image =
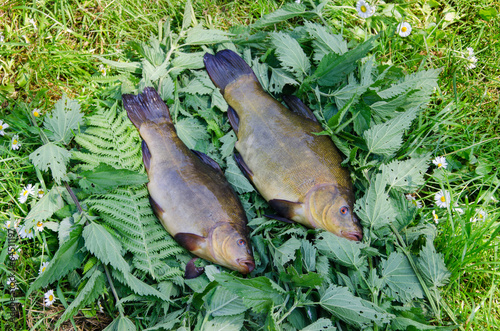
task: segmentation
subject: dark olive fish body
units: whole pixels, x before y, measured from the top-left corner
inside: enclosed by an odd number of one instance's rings
[[[301,101],[294,97],[284,98],[291,110],[281,104],[264,91],[250,67],[235,53],[227,49],[214,55],[206,54],[204,59],[207,70],[212,80],[220,89],[230,108],[228,112],[231,123],[237,134],[238,140],[234,146],[239,154],[237,160],[240,166],[262,195],[281,216],[314,228],[321,228],[352,240],[361,240],[362,232],[358,221],[352,213],[354,201],[352,186],[348,171],[341,167],[342,160],[338,151],[329,137],[313,135],[323,130],[312,113]]]
[[[184,247],[196,255],[207,260],[241,272],[245,274],[253,271],[254,263],[248,240],[248,231],[246,225],[246,216],[239,200],[224,176],[217,163],[204,154],[188,149],[176,134],[175,128],[170,118],[167,107],[153,88],[146,88],[141,95],[123,95],[123,103],[130,119],[138,129],[143,141],[143,159],[149,179],[148,188],[153,209],[167,231]]]

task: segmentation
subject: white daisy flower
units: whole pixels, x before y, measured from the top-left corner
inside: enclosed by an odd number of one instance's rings
[[[18,225],[16,222],[12,221],[6,221],[5,224],[5,228],[7,229],[14,228],[12,229],[17,229]]]
[[[99,64],[99,70],[103,76],[106,76],[106,69],[102,63],[100,66]]]
[[[24,189],[20,192],[18,200],[20,203],[24,203],[26,202],[29,195],[34,195],[34,189],[32,185],[33,184],[28,184],[28,185],[24,187]]]
[[[461,215],[464,214],[464,210],[462,208],[456,207],[452,209],[454,210],[453,211]]]
[[[30,18],[29,21],[30,25],[31,23],[36,31],[37,28],[36,21],[34,19]]]
[[[34,108],[32,112],[33,116],[36,117],[40,117],[40,112],[41,110],[37,108]]]
[[[16,245],[14,246],[9,246],[8,249],[8,253],[11,260],[18,260],[20,255],[19,254],[23,251],[18,247],[20,246]]]
[[[22,36],[27,44],[30,44],[30,42],[26,35],[22,35]]]
[[[24,225],[20,228],[19,232],[19,236],[22,238],[25,238],[30,239],[34,238],[34,233],[32,229],[27,229]]]
[[[49,262],[43,262],[40,267],[39,271],[39,275],[40,275],[44,272],[45,272],[46,269],[49,264]]]
[[[450,194],[448,191],[444,190],[445,191],[440,191],[436,193],[434,198],[435,198],[436,205],[441,208],[446,208],[449,206],[450,202]]]
[[[44,305],[47,307],[49,307],[53,304],[56,299],[56,298],[53,293],[53,290],[50,290],[46,292],[44,296],[45,297],[45,301]]]
[[[98,300],[97,304],[99,308],[99,312],[102,313],[104,313],[103,309],[103,305],[102,307],[100,300]]]
[[[0,32],[0,43],[3,43],[5,38],[4,37],[3,32]]]
[[[421,201],[417,201],[415,197],[411,194],[406,194],[405,196],[408,201],[409,201],[418,209],[422,208],[422,204]]]
[[[437,157],[431,162],[437,166],[437,168],[442,168],[446,169],[447,167],[447,162],[445,158],[446,157],[441,156],[439,157]]]
[[[375,7],[372,8],[368,3],[363,0],[359,0],[356,5],[356,8],[359,15],[360,16],[363,18],[367,18],[373,15],[375,11]]]
[[[5,132],[3,131],[9,127],[10,126],[6,123],[4,123],[1,119],[0,122],[0,135],[3,136],[4,136]]]
[[[409,36],[412,30],[412,28],[410,24],[406,22],[401,22],[403,23],[398,24],[397,29],[398,34],[402,37],[406,37]]]
[[[434,222],[437,224],[438,224],[438,216],[434,210],[432,212]]]
[[[41,188],[37,190],[37,194],[38,198],[42,198],[44,196],[45,192],[42,188]]]
[[[472,222],[480,221],[484,221],[485,220],[487,215],[485,211],[481,209],[477,209],[479,210],[476,210],[477,216],[472,219]]]
[[[42,232],[44,228],[43,222],[39,221],[39,223],[38,221],[36,227],[39,232]]]
[[[11,142],[11,149],[14,150],[18,150],[20,148],[21,144],[19,141],[19,137],[17,134],[13,136]]]
[[[466,48],[467,50],[469,55],[467,56],[470,57],[474,56],[474,51],[472,47],[468,47]]]
[[[14,277],[15,276],[10,276],[7,281],[7,286],[12,293],[18,289],[16,281]]]

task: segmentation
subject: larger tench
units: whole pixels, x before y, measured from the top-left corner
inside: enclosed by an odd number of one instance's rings
[[[246,215],[239,200],[217,163],[203,153],[190,150],[180,139],[171,120],[168,108],[154,88],[144,88],[143,93],[138,95],[123,95],[123,103],[129,118],[139,131],[142,138],[142,148],[143,160],[149,179],[148,187],[152,208],[164,227],[182,246],[199,257],[245,274],[251,273],[255,266],[249,241]],[[201,272],[191,261],[186,268],[186,278],[197,277]]]
[[[359,222],[353,213],[354,198],[352,185],[348,171],[341,166],[341,156],[329,137],[313,134],[324,130],[310,110],[296,97],[283,98],[290,109],[288,109],[263,90],[253,71],[239,55],[230,50],[223,50],[214,55],[207,53],[204,57],[205,66],[211,79],[218,88],[229,105],[228,114],[230,123],[237,135],[235,158],[242,170],[262,195],[281,217],[303,224],[309,227],[323,229],[345,238],[358,241],[362,239],[362,229]]]

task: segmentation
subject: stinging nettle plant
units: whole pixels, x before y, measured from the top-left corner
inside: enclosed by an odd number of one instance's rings
[[[65,98],[57,103],[53,114],[46,118],[42,134],[44,144],[30,156],[34,166],[43,171],[50,169],[55,184],[31,211],[25,221],[27,225],[53,219],[60,245],[45,273],[38,277],[29,288],[28,294],[63,277],[72,278],[77,293],[56,326],[110,292],[108,300],[120,313],[106,330],[151,330],[189,328],[197,330],[256,329],[262,326],[272,330],[373,329],[405,330],[410,326],[418,329],[453,328],[426,324],[425,320],[443,324],[443,308],[439,292],[449,276],[441,256],[434,248],[435,227],[419,217],[416,209],[403,196],[423,187],[430,156],[414,144],[405,144],[405,133],[426,106],[437,83],[439,71],[431,69],[405,75],[395,68],[378,64],[368,53],[377,45],[375,36],[353,47],[328,27],[312,21],[321,17],[323,3],[313,8],[300,4],[289,4],[248,27],[236,27],[230,32],[208,29],[197,23],[189,0],[186,5],[182,26],[177,34],[167,21],[157,37],[151,37],[148,42],[133,42],[134,61],[101,60],[120,74],[93,80],[108,84],[92,115],[83,116],[76,102]],[[236,137],[226,120],[227,104],[203,68],[203,54],[228,48],[239,52],[253,69],[263,87],[279,99],[281,93],[295,93],[310,107],[325,129],[317,134],[329,135],[344,155],[356,188],[355,210],[364,227],[365,239],[359,244],[326,232],[283,223],[263,217],[270,209],[241,172],[232,157]],[[121,94],[138,92],[147,86],[154,86],[169,106],[179,136],[188,147],[205,153],[218,162],[238,194],[248,216],[256,264],[255,270],[246,279],[221,267],[198,261],[207,267],[205,274],[193,280],[183,280],[182,271],[191,256],[172,239],[156,219],[149,205],[138,135],[121,106]],[[310,20],[292,30],[264,32],[266,28],[296,17]]]

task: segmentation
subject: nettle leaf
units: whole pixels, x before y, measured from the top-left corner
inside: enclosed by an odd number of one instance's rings
[[[31,228],[35,226],[36,223],[45,221],[55,213],[55,212],[64,207],[65,203],[63,199],[62,194],[67,190],[63,187],[54,185],[36,204],[30,211],[26,217],[24,223],[27,228]]]
[[[208,294],[204,298],[205,306],[207,313],[213,316],[225,316],[236,315],[240,314],[244,312],[248,309],[244,306],[242,298],[235,294],[229,291],[222,287],[216,287]]]
[[[274,259],[274,263],[276,267],[282,267],[286,263],[295,258],[295,251],[301,248],[301,243],[296,237],[292,237],[280,246],[273,249],[274,253],[273,257]]]
[[[189,149],[194,149],[198,141],[206,140],[209,138],[209,134],[207,131],[205,126],[201,124],[200,120],[193,118],[184,118],[177,121],[175,125],[176,130],[179,137]]]
[[[60,142],[64,144],[68,144],[73,136],[73,131],[77,129],[83,122],[83,113],[80,112],[80,106],[78,101],[69,99],[64,95],[61,99],[56,102],[54,110],[50,116],[46,116],[44,120],[44,127],[52,133],[47,137],[55,142]]]
[[[273,282],[268,278],[263,276],[250,279],[239,278],[226,273],[217,274],[213,276],[219,284],[231,292],[236,294],[242,298],[246,307],[250,308],[257,313],[264,312],[272,307],[284,303],[285,291],[280,286]]]
[[[321,295],[319,303],[321,306],[329,311],[336,317],[341,320],[358,328],[362,328],[370,326],[374,323],[378,325],[389,323],[394,316],[375,308],[371,303],[353,295],[346,287],[339,287],[335,285],[331,285]]]
[[[228,37],[230,34],[226,32],[220,30],[210,29],[203,29],[202,25],[198,25],[191,29],[187,31],[187,37],[184,44],[188,45],[204,45],[211,44],[222,43],[230,41]]]
[[[330,258],[337,263],[352,268],[358,269],[367,263],[365,258],[361,257],[361,249],[366,245],[361,243],[352,241],[338,236],[329,232],[320,232],[316,241],[316,246],[322,254]]]
[[[99,166],[90,171],[85,171],[79,174],[82,178],[80,179],[79,184],[84,190],[90,193],[105,193],[120,186],[129,185],[140,185],[148,182],[148,178],[146,174],[126,169],[117,169],[110,165],[104,163],[100,163]]]
[[[389,199],[389,195],[385,192],[386,183],[385,179],[381,174],[377,174],[374,180],[373,179],[368,189],[363,197],[357,200],[354,207],[356,215],[361,219],[363,225],[367,227],[372,228],[375,230],[387,225],[395,219],[396,213]]]
[[[218,316],[209,321],[201,328],[205,331],[223,331],[242,330],[245,314],[238,314],[240,315],[226,316]]]
[[[134,323],[128,318],[124,316],[120,315],[115,319],[114,318],[113,322],[108,325],[103,331],[135,331],[137,330]]]
[[[128,286],[133,292],[139,295],[143,295],[154,296],[162,300],[169,302],[171,301],[169,297],[136,277],[128,272],[123,273],[116,269],[112,269],[112,273],[113,277],[121,283]]]
[[[308,58],[297,41],[289,35],[281,32],[271,34],[271,42],[276,48],[276,54],[283,67],[295,75],[296,79],[302,80],[304,75],[309,75],[310,63]]]
[[[433,88],[437,87],[437,82],[438,76],[442,69],[430,69],[428,70],[420,71],[406,76],[399,82],[384,90],[376,92],[380,97],[384,99],[391,98],[398,95],[408,91],[412,89],[418,89],[423,88],[432,90]]]
[[[274,93],[281,93],[282,90],[285,85],[299,85],[299,83],[288,73],[285,70],[277,68],[270,67],[271,71],[271,77],[269,81],[269,92]]]
[[[320,318],[320,319],[302,329],[302,331],[321,331],[326,330],[333,331],[338,330],[333,326],[332,321],[326,318]]]
[[[444,286],[448,281],[451,274],[447,269],[444,262],[443,255],[436,252],[434,245],[432,241],[428,239],[425,246],[422,249],[417,260],[417,266],[422,274],[427,285],[435,288]]]
[[[291,3],[285,5],[279,9],[269,14],[265,15],[255,23],[251,25],[252,28],[259,29],[271,25],[276,24],[294,17],[299,16],[303,16],[308,12],[306,8],[303,4],[297,3]]]
[[[197,26],[196,17],[190,0],[187,0],[186,3],[184,10],[182,28],[182,30],[186,30],[190,27],[192,22]]]
[[[347,46],[347,42],[343,39],[341,35],[337,35],[331,34],[329,30],[324,26],[314,23],[309,22],[305,22],[306,30],[313,39],[314,57],[314,61],[319,62],[327,54],[333,52],[339,55],[345,54],[348,50]]]
[[[237,193],[241,194],[254,191],[252,184],[248,180],[243,174],[236,163],[233,157],[227,157],[226,161],[227,163],[227,168],[225,172],[225,175],[228,181],[233,187]]]
[[[428,168],[428,162],[431,156],[425,156],[421,157],[413,158],[403,161],[394,160],[388,164],[383,164],[380,169],[382,172],[382,176],[386,179],[389,186],[389,190],[393,188],[397,190],[407,192],[414,191],[420,187],[425,183],[424,176]]]
[[[211,95],[215,87],[206,72],[199,74],[195,74],[195,78],[190,81],[187,86],[181,89],[180,91],[192,94],[205,95]]]
[[[28,156],[33,165],[43,171],[46,171],[50,168],[53,177],[58,185],[66,174],[66,166],[68,162],[71,157],[71,152],[70,152],[63,148],[58,146],[52,142],[48,142],[37,149]]]
[[[126,260],[122,257],[121,250],[122,252],[122,244],[105,229],[102,225],[93,222],[84,228],[82,235],[85,240],[85,246],[90,252],[105,264],[109,264],[115,268],[125,273],[130,271],[130,267]]]
[[[409,262],[404,254],[399,252],[394,252],[389,255],[388,260],[382,259],[381,268],[381,274],[383,285],[388,287],[385,294],[403,303],[408,302],[417,298],[423,298],[423,291],[417,277],[414,272]]]
[[[378,154],[386,156],[390,156],[398,150],[402,144],[402,138],[404,131],[408,129],[417,114],[418,108],[412,108],[405,112],[401,113],[385,123],[375,125],[364,132],[363,137],[370,153]]]
[[[315,271],[316,269],[316,256],[317,250],[315,246],[310,242],[308,240],[304,240],[301,244],[302,260],[306,270],[311,271]]]
[[[228,105],[221,93],[219,89],[214,89],[212,93],[212,106],[213,106],[217,107],[220,111],[225,112],[227,111],[229,106]]]
[[[232,130],[218,140],[223,143],[220,149],[222,158],[226,158],[230,156],[233,152],[235,143],[236,143],[237,139],[236,134]]]

